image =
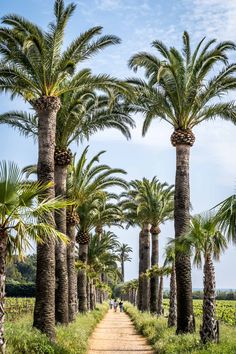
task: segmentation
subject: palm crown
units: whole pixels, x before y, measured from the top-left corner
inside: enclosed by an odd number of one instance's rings
[[[55,237],[59,236],[66,241],[66,236],[55,230],[53,226],[49,225],[46,218],[48,212],[64,207],[67,203],[58,198],[50,199],[44,198],[44,195],[50,184],[44,184],[37,182],[27,182],[23,180],[22,174],[18,166],[14,163],[0,162],[0,211],[1,215],[0,228],[0,233],[6,235],[8,238],[8,254],[11,254],[15,252],[20,253],[24,252],[26,248],[30,246],[30,240],[35,240],[38,242],[43,242],[49,237]],[[40,197],[40,201],[38,201],[38,197]]]
[[[65,28],[70,18],[75,11],[76,5],[72,3],[65,7],[63,0],[56,0],[54,6],[55,21],[49,24],[47,31],[42,30],[39,26],[18,15],[7,15],[2,18],[2,23],[8,26],[0,28],[0,36],[1,40],[0,49],[3,59],[1,64],[0,77],[0,88],[5,91],[9,91],[14,95],[21,95],[26,100],[31,102],[42,96],[59,96],[63,93],[73,91],[77,88],[89,87],[92,81],[94,85],[106,87],[108,83],[114,89],[119,87],[125,89],[126,85],[106,75],[100,75],[92,77],[89,69],[84,69],[76,73],[76,68],[78,64],[89,58],[100,50],[110,45],[119,43],[120,39],[115,36],[110,35],[100,36],[102,31],[102,27],[94,27],[88,30],[72,41],[72,43],[63,51],[63,44]],[[73,74],[73,80],[68,80]]]
[[[138,95],[138,100],[135,105],[137,110],[143,112],[145,119],[143,127],[143,134],[145,134],[154,118],[159,118],[165,120],[176,129],[186,130],[191,129],[204,120],[212,119],[218,116],[225,119],[229,119],[235,122],[236,116],[235,106],[233,102],[221,103],[214,103],[214,99],[221,96],[231,90],[236,88],[236,83],[234,75],[236,68],[236,64],[228,65],[228,58],[227,53],[236,48],[234,43],[229,41],[215,44],[216,40],[210,40],[204,45],[205,37],[199,42],[194,51],[191,50],[189,34],[184,31],[183,38],[183,48],[182,52],[173,47],[168,48],[161,42],[157,40],[151,44],[158,51],[162,58],[160,59],[154,55],[145,52],[141,52],[133,56],[128,63],[136,72],[138,68],[143,68],[148,81],[136,80],[137,79],[130,80],[136,87]],[[213,76],[212,73],[220,63],[223,65],[223,69]]]
[[[189,231],[182,237],[178,240],[175,241],[176,243],[177,250],[187,251],[191,250],[193,254],[193,260],[196,265],[200,267],[202,264],[202,260],[209,255],[212,256],[215,260],[219,260],[220,254],[226,249],[227,245],[226,239],[219,229],[216,218],[211,215],[197,215],[192,217]]]

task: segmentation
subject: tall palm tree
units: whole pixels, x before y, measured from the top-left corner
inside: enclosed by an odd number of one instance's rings
[[[121,262],[121,266],[122,282],[124,282],[124,274],[125,274],[124,270],[124,266],[125,262],[129,262],[133,259],[129,256],[129,253],[133,252],[132,248],[127,244],[122,243],[118,249],[117,250],[119,257],[119,261]]]
[[[88,247],[91,231],[98,226],[102,226],[116,224],[120,224],[119,213],[120,213],[119,208],[112,205],[104,208],[104,199],[108,205],[109,203],[109,193],[106,192],[106,189],[113,186],[118,186],[122,188],[127,188],[127,184],[123,179],[118,177],[117,174],[125,174],[125,170],[111,168],[107,165],[99,164],[99,160],[104,151],[100,152],[87,162],[87,156],[88,146],[83,152],[77,164],[72,166],[68,180],[68,194],[75,202],[75,207],[80,219],[78,226],[77,241],[79,244],[79,259],[86,264],[87,262]],[[86,287],[86,272],[82,269],[78,275],[79,311],[84,312],[87,310]]]
[[[133,56],[129,62],[129,66],[136,71],[139,68],[143,68],[148,82],[136,79],[130,80],[137,89],[137,99],[134,104],[137,110],[144,114],[143,135],[147,132],[153,119],[158,118],[163,120],[170,124],[174,129],[171,139],[172,144],[176,149],[175,210],[174,209],[175,238],[180,237],[187,230],[190,220],[189,210],[190,206],[189,163],[190,148],[194,143],[195,139],[192,129],[201,122],[220,117],[224,119],[236,121],[236,108],[234,102],[217,102],[215,99],[236,88],[236,81],[234,75],[236,68],[236,64],[228,65],[228,51],[236,50],[235,44],[231,42],[223,42],[215,45],[216,40],[211,40],[204,45],[205,37],[201,40],[192,52],[188,33],[184,31],[183,38],[183,51],[181,52],[174,47],[168,48],[160,40],[156,40],[151,44],[159,53],[162,59],[146,52],[141,52]],[[177,299],[178,306],[177,333],[194,332],[194,325],[192,295],[191,268],[190,256],[177,254],[176,259]],[[219,64],[221,64],[221,72]]]
[[[85,139],[89,139],[90,136],[100,130],[108,128],[114,128],[119,130],[127,139],[130,138],[129,127],[134,127],[134,121],[129,115],[129,107],[116,96],[113,93],[100,95],[93,91],[91,83],[91,89],[89,90],[66,93],[61,96],[61,101],[62,105],[57,115],[56,132],[56,145],[54,157],[55,163],[55,195],[61,195],[66,196],[66,185],[67,171],[72,158],[72,154],[69,148],[70,144],[74,142],[80,143]],[[58,241],[56,248],[56,320],[63,323],[67,312],[68,304],[67,298],[69,297],[69,321],[74,321],[76,310],[75,293],[76,289],[75,282],[74,254],[76,214],[69,214],[69,209],[67,209],[67,219],[66,216],[66,209],[55,214],[55,219],[58,230],[68,234],[71,242],[67,247],[67,258],[66,255],[66,245]],[[13,111],[0,115],[0,123],[4,123],[16,128],[27,137],[32,135],[36,140],[37,136],[38,118],[26,112]],[[67,283],[67,269],[68,271],[68,286]]]
[[[30,103],[37,113],[38,119],[38,144],[39,148],[38,161],[38,179],[43,182],[54,181],[54,156],[56,117],[61,105],[60,96],[64,93],[83,88],[90,78],[90,70],[86,69],[74,75],[72,80],[68,80],[75,71],[77,64],[90,57],[98,51],[109,45],[119,43],[119,39],[114,36],[102,36],[97,39],[93,39],[101,33],[102,27],[94,27],[85,32],[73,41],[66,50],[62,52],[65,28],[76,7],[73,3],[65,7],[63,0],[56,0],[54,6],[55,22],[49,24],[49,31],[43,31],[40,27],[17,15],[5,15],[1,21],[7,26],[0,29],[0,50],[3,58],[0,73],[0,87],[2,91],[10,91],[13,96],[18,95]],[[55,338],[54,314],[55,310],[55,242],[52,240],[46,244],[37,246],[36,299],[34,317],[34,326],[49,335],[51,339]],[[68,312],[64,306],[61,310],[61,319],[65,324],[68,320]],[[54,198],[54,189],[52,185],[48,190],[48,196]],[[94,80],[99,82],[103,81],[104,77],[99,76]],[[53,219],[50,214],[47,222],[53,224]]]
[[[137,195],[138,211],[139,215],[144,214],[147,222],[151,224],[152,245],[151,262],[151,267],[158,265],[159,259],[159,242],[158,238],[160,231],[160,225],[169,219],[173,218],[174,202],[174,193],[173,186],[170,186],[166,183],[161,183],[155,176],[151,181],[145,178],[143,179],[142,183],[142,187]],[[158,275],[154,274],[150,279],[150,310],[152,313],[156,313],[158,309]]]
[[[221,253],[227,248],[227,241],[223,234],[221,233],[217,224],[217,220],[211,215],[197,215],[192,218],[190,228],[186,235],[180,238],[180,244],[176,246],[182,248],[182,252],[186,252],[189,248],[192,252],[194,257],[193,261],[198,267],[202,267],[202,263],[204,263],[203,273],[204,271],[204,288],[203,311],[203,320],[200,332],[201,339],[203,343],[212,342],[218,342],[219,338],[219,327],[216,318],[216,298],[215,271],[213,261],[212,259],[219,260]]]
[[[16,254],[20,255],[31,246],[31,241],[35,241],[47,244],[51,237],[56,238],[59,236],[64,242],[66,237],[54,229],[48,222],[47,214],[53,210],[62,208],[66,205],[61,199],[48,199],[47,191],[51,183],[43,184],[39,182],[24,182],[22,173],[19,168],[15,163],[2,161],[0,164],[0,233],[1,237],[0,244],[0,349],[1,353],[5,353],[4,324],[4,309],[6,266],[6,256],[10,257]]]

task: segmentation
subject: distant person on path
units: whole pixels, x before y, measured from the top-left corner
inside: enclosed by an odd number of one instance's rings
[[[116,298],[114,301],[113,307],[114,305],[114,312],[117,312],[117,308],[118,304]]]
[[[119,303],[120,312],[123,312],[123,303],[121,299]]]
[[[109,306],[110,304],[110,309],[112,309],[114,304],[114,300],[112,299],[110,299]]]

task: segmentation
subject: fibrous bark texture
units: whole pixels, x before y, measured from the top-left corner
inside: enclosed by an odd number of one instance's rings
[[[171,274],[170,279],[170,291],[169,308],[168,323],[168,327],[172,327],[176,326],[177,320],[177,311],[176,292],[176,278],[175,269],[175,265],[173,265]]]
[[[79,312],[81,312],[83,313],[87,311],[87,278],[86,271],[83,269],[82,269],[78,271],[78,292],[79,308]],[[88,250],[88,244],[80,244],[79,247],[79,260],[83,262],[85,264],[87,264]]]
[[[190,197],[189,174],[189,165],[190,145],[183,145],[176,145],[176,171],[175,194],[174,220],[175,228],[175,237],[177,238],[184,234],[189,226],[190,218],[189,210],[190,208]],[[178,252],[176,255],[176,271],[177,293],[177,333],[184,333],[193,332],[195,329],[195,324],[193,312],[192,289],[190,256],[186,254],[182,254]]]
[[[36,284],[36,294],[34,316],[34,326],[49,336],[51,340],[55,340],[55,240],[52,238],[48,238],[44,244],[37,244],[37,261]],[[57,113],[60,108],[60,101],[58,97],[51,97],[43,96],[32,103],[37,113],[38,117],[38,180],[43,183],[54,182],[54,156],[55,144],[56,122]],[[52,185],[47,191],[47,197],[52,199],[55,195],[54,186]],[[54,217],[53,213],[47,214],[47,223],[54,226]]]
[[[150,225],[146,224],[143,228],[141,233],[140,248],[140,261],[139,259],[140,264],[139,269],[140,269],[139,284],[139,309],[142,311],[149,311],[150,301],[150,281],[147,276],[144,276],[144,274],[150,267]]]
[[[200,332],[201,340],[204,344],[208,342],[219,342],[219,325],[217,320],[216,322],[216,318],[215,285],[215,275],[214,266],[210,254],[207,254],[205,258],[204,271],[204,288],[203,311],[203,321]]]
[[[158,283],[159,279],[158,275],[153,275],[150,279],[150,312],[153,313],[157,313],[158,291]],[[160,231],[159,227],[153,227],[151,228],[152,242],[151,264],[151,266],[157,265],[158,267],[159,259],[159,243],[158,236],[160,232]]]

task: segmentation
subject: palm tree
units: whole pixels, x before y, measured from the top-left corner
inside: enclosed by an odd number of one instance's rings
[[[139,215],[144,214],[147,222],[152,225],[150,230],[152,237],[152,243],[151,266],[158,265],[159,259],[159,243],[158,238],[160,231],[160,225],[169,219],[173,218],[174,200],[174,193],[173,186],[168,186],[168,184],[159,182],[157,178],[155,177],[150,181],[144,177],[142,183],[142,187],[137,195],[138,211]],[[157,312],[158,288],[158,275],[154,274],[150,279],[150,310],[153,314]]]
[[[117,250],[119,257],[119,261],[121,262],[121,266],[122,282],[124,282],[124,266],[125,262],[129,262],[133,259],[129,256],[129,253],[133,252],[132,248],[127,244],[122,243],[118,249]]]
[[[143,276],[150,267],[150,225],[148,222],[148,218],[144,211],[140,212],[139,207],[139,195],[143,188],[143,181],[135,180],[130,182],[130,189],[126,192],[120,195],[121,200],[120,204],[124,212],[124,221],[127,221],[127,227],[137,225],[141,228],[139,235],[139,276],[138,299],[138,306],[139,310],[144,311],[148,311],[150,302],[150,282],[147,277]]]
[[[146,277],[151,278],[155,276],[161,277],[160,278],[158,290],[157,307],[157,315],[159,315],[159,316],[164,314],[163,301],[163,280],[164,276],[168,276],[171,272],[172,269],[164,264],[162,267],[157,267],[159,266],[155,265],[148,270],[145,275]]]
[[[168,327],[175,327],[177,322],[177,312],[176,291],[176,282],[175,261],[175,248],[173,244],[173,240],[171,240],[165,250],[165,255],[164,266],[168,266],[171,268],[170,281],[169,305],[168,323]]]
[[[15,163],[2,161],[0,164],[0,231],[1,238],[0,245],[0,349],[1,353],[5,353],[4,324],[4,301],[5,297],[6,257],[11,257],[17,254],[22,255],[31,245],[31,241],[35,241],[47,244],[51,237],[56,238],[59,236],[64,242],[67,237],[54,229],[51,225],[47,223],[48,219],[47,214],[56,209],[64,208],[65,202],[59,199],[48,199],[47,190],[51,185],[51,183],[43,184],[40,182],[24,182],[22,173],[19,168]]]
[[[195,139],[192,129],[201,122],[220,117],[224,119],[236,121],[236,110],[234,102],[216,102],[216,98],[236,88],[236,81],[234,75],[236,68],[236,64],[228,65],[227,53],[236,48],[233,42],[224,42],[215,45],[216,40],[211,40],[204,45],[205,37],[201,40],[192,53],[188,32],[183,33],[183,51],[181,52],[174,47],[168,48],[157,39],[151,44],[161,55],[161,59],[154,55],[145,52],[141,52],[133,56],[129,62],[129,66],[135,70],[143,68],[148,79],[147,83],[141,80],[130,80],[137,89],[137,98],[134,104],[137,110],[144,114],[143,135],[147,132],[153,119],[158,118],[163,120],[170,124],[174,129],[171,139],[172,144],[176,149],[175,208],[174,212],[175,234],[176,239],[185,233],[190,221],[190,213],[189,162],[190,148],[194,143]],[[177,325],[177,333],[194,332],[194,324],[192,297],[191,264],[189,255],[176,255],[177,302],[178,306]],[[220,71],[218,64],[222,64],[224,68]]]
[[[236,241],[235,231],[236,225],[236,194],[233,194],[233,195],[227,198],[216,206],[215,208],[217,208],[217,212],[215,217],[218,222],[222,232],[227,235],[228,240],[233,242],[234,244]]]
[[[117,264],[118,256],[116,252],[117,248],[120,244],[119,243],[116,235],[109,231],[107,232],[103,232],[101,239],[100,235],[96,234],[91,237],[88,250],[88,264],[90,268],[89,279],[90,277],[90,308],[94,309],[96,289],[95,291],[96,282],[101,282],[100,274],[102,273],[109,277],[115,276],[115,277],[119,276]]]
[[[72,80],[68,80],[75,71],[77,64],[90,57],[98,51],[109,45],[119,43],[119,39],[114,36],[102,36],[94,40],[95,37],[101,34],[102,27],[94,27],[85,32],[73,41],[66,50],[62,51],[65,28],[76,7],[73,3],[65,7],[63,0],[56,0],[54,6],[55,22],[49,24],[49,31],[44,31],[39,27],[21,16],[11,15],[4,16],[2,21],[7,27],[1,28],[0,34],[1,42],[0,48],[3,58],[0,73],[0,86],[2,91],[10,91],[13,96],[18,95],[30,103],[38,115],[38,144],[39,148],[38,161],[38,179],[43,182],[54,181],[54,156],[56,117],[61,105],[60,97],[63,93],[72,92],[76,89],[83,89],[90,81],[90,70],[85,69],[74,75]],[[54,340],[55,334],[54,322],[55,296],[55,244],[52,239],[47,245],[37,245],[37,261],[36,296],[34,319],[34,326],[47,334]],[[68,312],[65,305],[66,292],[63,296],[61,312],[61,321],[66,324],[68,320]],[[48,196],[54,198],[54,189],[52,185],[48,190]],[[94,80],[99,83],[104,80],[104,76],[99,76]],[[49,214],[48,223],[53,223],[53,218]],[[44,301],[47,296],[47,302]],[[108,81],[109,77],[105,76]]]
[[[180,244],[176,246],[185,251],[192,250],[194,258],[194,262],[198,267],[202,267],[202,263],[204,263],[203,273],[204,271],[204,288],[203,311],[203,321],[200,332],[201,339],[203,343],[212,342],[218,342],[219,338],[219,328],[216,319],[216,310],[215,273],[213,259],[219,260],[221,253],[227,248],[227,242],[223,234],[219,231],[219,227],[217,224],[217,220],[211,215],[197,215],[192,218],[190,229],[180,240]]]
[[[119,213],[120,213],[119,208],[109,204],[109,193],[105,192],[106,189],[113,186],[118,186],[122,188],[127,188],[127,184],[123,179],[116,176],[118,174],[125,174],[125,170],[111,168],[106,165],[98,164],[100,156],[105,152],[103,151],[94,156],[91,160],[87,162],[87,156],[88,146],[83,152],[77,164],[72,166],[68,180],[68,194],[75,202],[76,213],[78,213],[80,221],[78,225],[77,241],[79,244],[79,258],[83,263],[87,264],[88,245],[91,231],[98,226],[102,226],[116,224],[120,224]],[[82,269],[78,275],[79,311],[84,312],[87,310],[86,287],[86,272]],[[109,207],[104,207],[104,200]],[[114,197],[113,193],[111,196]]]
[[[90,135],[106,128],[114,128],[119,130],[128,140],[130,137],[129,127],[133,127],[134,123],[132,119],[129,115],[129,107],[116,96],[99,95],[90,90],[69,93],[61,95],[61,101],[62,105],[57,115],[56,132],[56,147],[54,156],[55,164],[55,196],[59,195],[66,196],[66,185],[67,171],[72,158],[72,154],[69,148],[70,144],[74,142],[80,143],[85,139],[89,139]],[[74,279],[75,275],[74,261],[75,225],[77,216],[71,214],[66,216],[66,210],[62,210],[54,215],[57,228],[62,232],[67,233],[72,242],[67,246],[67,263],[66,260],[66,246],[60,242],[56,245],[56,320],[63,323],[68,306],[67,299],[69,295],[69,321],[74,321],[76,311],[75,292],[76,288]],[[16,128],[26,136],[33,136],[36,140],[37,136],[38,117],[25,112],[21,112],[13,111],[0,115],[0,123],[4,123]],[[68,285],[67,282],[67,270],[68,272]]]

